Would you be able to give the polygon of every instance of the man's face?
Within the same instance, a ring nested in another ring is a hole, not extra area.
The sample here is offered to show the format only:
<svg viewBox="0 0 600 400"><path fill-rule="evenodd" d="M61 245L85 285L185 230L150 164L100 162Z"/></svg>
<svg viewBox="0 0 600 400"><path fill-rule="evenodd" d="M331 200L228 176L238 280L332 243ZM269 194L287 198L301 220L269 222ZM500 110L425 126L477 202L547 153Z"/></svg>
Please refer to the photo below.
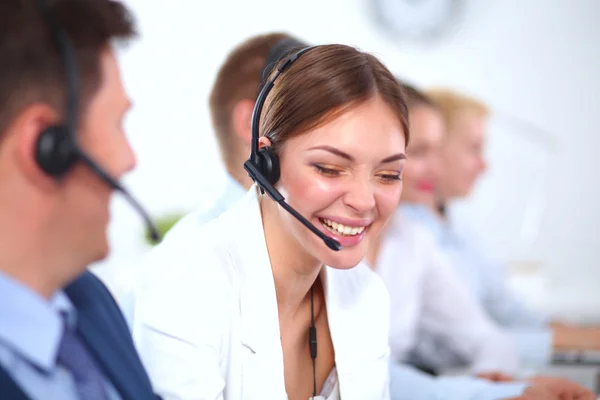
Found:
<svg viewBox="0 0 600 400"><path fill-rule="evenodd" d="M111 50L107 49L100 56L101 85L91 100L81 117L81 129L76 134L80 147L114 178L118 179L135 166L135 156L123 130L123 123L125 115L130 106L130 102L123 86L117 61ZM59 213L68 221L68 239L73 245L73 251L91 262L104 258L108 253L108 243L106 235L106 229L109 219L109 205L112 189L100 179L85 165L78 163L65 177L61 183L57 205L60 209Z"/></svg>

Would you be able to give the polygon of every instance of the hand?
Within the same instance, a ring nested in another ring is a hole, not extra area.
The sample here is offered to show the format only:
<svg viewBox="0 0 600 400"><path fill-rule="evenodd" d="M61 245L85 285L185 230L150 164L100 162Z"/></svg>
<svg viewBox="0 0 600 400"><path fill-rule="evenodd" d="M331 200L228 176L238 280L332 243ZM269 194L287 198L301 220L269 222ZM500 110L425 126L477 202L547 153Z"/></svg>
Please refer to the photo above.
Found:
<svg viewBox="0 0 600 400"><path fill-rule="evenodd" d="M583 387L568 380L561 378L539 376L530 379L531 386L534 388L544 389L550 392L561 400L596 400L596 394L595 394Z"/></svg>
<svg viewBox="0 0 600 400"><path fill-rule="evenodd" d="M509 382L514 381L513 377L502 372L487 372L483 373L478 373L476 376L479 378L487 380L493 382Z"/></svg>
<svg viewBox="0 0 600 400"><path fill-rule="evenodd" d="M553 393L553 392L546 388L538 386L531 386L526 388L522 395L504 400L563 400L558 396Z"/></svg>

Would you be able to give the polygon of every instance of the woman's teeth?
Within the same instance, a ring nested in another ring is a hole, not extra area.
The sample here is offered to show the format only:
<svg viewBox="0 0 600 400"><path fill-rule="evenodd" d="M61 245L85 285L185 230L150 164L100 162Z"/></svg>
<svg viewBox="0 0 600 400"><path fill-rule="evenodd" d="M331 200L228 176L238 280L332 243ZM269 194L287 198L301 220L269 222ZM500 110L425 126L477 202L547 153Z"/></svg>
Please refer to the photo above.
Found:
<svg viewBox="0 0 600 400"><path fill-rule="evenodd" d="M334 221L329 220L320 218L320 222L325 226L325 228L333 233L348 236L353 236L362 233L366 227L366 226L355 227L351 227L343 225Z"/></svg>

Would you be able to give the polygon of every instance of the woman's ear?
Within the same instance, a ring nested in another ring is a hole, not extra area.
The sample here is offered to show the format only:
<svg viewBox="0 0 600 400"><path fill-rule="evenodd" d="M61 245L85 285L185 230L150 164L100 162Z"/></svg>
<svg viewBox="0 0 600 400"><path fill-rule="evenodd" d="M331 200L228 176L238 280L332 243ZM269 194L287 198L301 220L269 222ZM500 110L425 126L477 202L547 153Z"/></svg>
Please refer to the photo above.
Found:
<svg viewBox="0 0 600 400"><path fill-rule="evenodd" d="M270 139L264 136L259 138L259 149L265 147L270 147L271 145L272 144Z"/></svg>

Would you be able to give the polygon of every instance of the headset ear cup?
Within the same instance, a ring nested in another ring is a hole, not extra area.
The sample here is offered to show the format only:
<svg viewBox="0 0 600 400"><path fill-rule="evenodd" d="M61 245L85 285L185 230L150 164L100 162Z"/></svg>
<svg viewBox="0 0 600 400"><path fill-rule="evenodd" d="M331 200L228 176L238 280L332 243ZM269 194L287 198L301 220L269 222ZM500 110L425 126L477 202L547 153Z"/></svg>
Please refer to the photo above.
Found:
<svg viewBox="0 0 600 400"><path fill-rule="evenodd" d="M35 154L35 158L38 165L46 174L55 177L59 177L67 172L77 159L77 149L67 127L62 125L56 125L48 128L41 133L36 143Z"/></svg>
<svg viewBox="0 0 600 400"><path fill-rule="evenodd" d="M280 177L280 173L279 162L278 156L273 151L270 147L262 147L258 152L260 165L260 169L263 173L263 174L272 185L276 184Z"/></svg>

